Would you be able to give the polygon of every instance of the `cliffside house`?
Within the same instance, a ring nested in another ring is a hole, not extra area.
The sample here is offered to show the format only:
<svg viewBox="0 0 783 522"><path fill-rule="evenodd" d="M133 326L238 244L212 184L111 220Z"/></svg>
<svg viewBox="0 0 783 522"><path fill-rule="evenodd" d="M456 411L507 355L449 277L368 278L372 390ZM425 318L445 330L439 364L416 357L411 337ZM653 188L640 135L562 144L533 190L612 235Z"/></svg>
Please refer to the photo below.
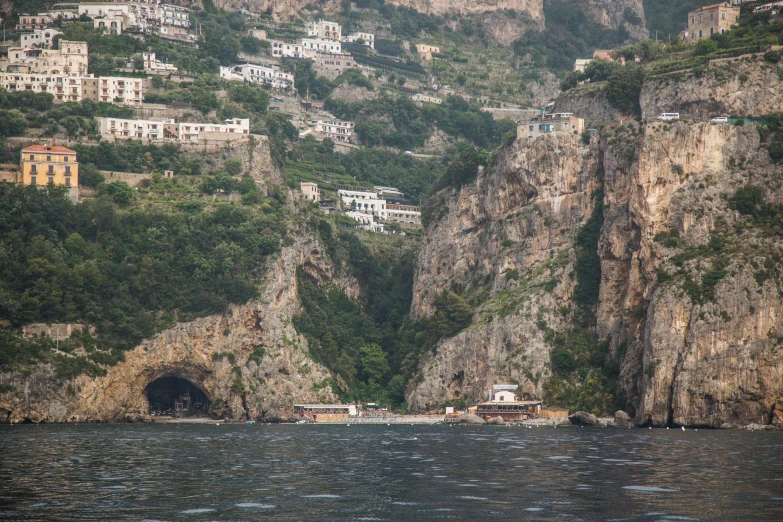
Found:
<svg viewBox="0 0 783 522"><path fill-rule="evenodd" d="M519 122L517 128L517 139L534 139L540 136L550 134L581 134L584 130L584 119L575 117L572 113L546 113L538 116L527 122Z"/></svg>
<svg viewBox="0 0 783 522"><path fill-rule="evenodd" d="M738 22L740 14L740 8L733 6L727 2L720 3L704 6L688 13L687 27L682 36L685 40L693 42L709 37L714 34L723 34Z"/></svg>
<svg viewBox="0 0 783 522"><path fill-rule="evenodd" d="M304 200L312 202L320 202L320 190L317 183L309 182L300 182L300 189L303 195Z"/></svg>
<svg viewBox="0 0 783 522"><path fill-rule="evenodd" d="M52 144L53 145L32 145L22 149L20 163L21 183L25 185L36 186L56 185L65 187L69 189L69 194L72 199L78 198L78 175L79 167L76 151Z"/></svg>
<svg viewBox="0 0 783 522"><path fill-rule="evenodd" d="M433 58L433 53L440 53L439 47L426 44L416 44L416 54L419 59L425 61L431 61Z"/></svg>
<svg viewBox="0 0 783 522"><path fill-rule="evenodd" d="M363 45L372 49L375 49L375 35L371 33L357 32L351 34L346 37L346 41L349 43L353 43L361 40Z"/></svg>
<svg viewBox="0 0 783 522"><path fill-rule="evenodd" d="M519 386L515 385L499 384L501 385L494 385L490 392L490 400L476 405L476 414L486 420L499 416L506 422L512 422L530 419L538 416L542 408L542 401L535 400L519 401L514 392Z"/></svg>

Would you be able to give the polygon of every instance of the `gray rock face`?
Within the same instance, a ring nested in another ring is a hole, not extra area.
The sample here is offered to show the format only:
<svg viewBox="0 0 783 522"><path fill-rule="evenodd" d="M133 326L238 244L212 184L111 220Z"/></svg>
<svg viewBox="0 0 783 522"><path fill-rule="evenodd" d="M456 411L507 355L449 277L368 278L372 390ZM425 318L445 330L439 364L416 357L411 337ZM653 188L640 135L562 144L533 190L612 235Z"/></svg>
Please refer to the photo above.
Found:
<svg viewBox="0 0 783 522"><path fill-rule="evenodd" d="M783 85L781 81L783 62L774 65L760 57L746 57L725 61L713 61L704 74L696 74L690 71L660 76L645 83L640 99L641 107L646 118L651 120L663 112L679 112L682 119L707 120L712 116L749 117L761 118L770 113L783 111Z"/></svg>
<svg viewBox="0 0 783 522"><path fill-rule="evenodd" d="M578 411L568 417L572 425L585 426L595 426L599 424L598 418L594 415L586 412Z"/></svg>
<svg viewBox="0 0 783 522"><path fill-rule="evenodd" d="M486 421L487 425L505 425L505 421L504 420L501 416L497 416Z"/></svg>
<svg viewBox="0 0 783 522"><path fill-rule="evenodd" d="M352 279L342 279L336 275L319 242L312 238L302 237L293 245L284 249L278 258L270 260L266 284L259 300L231 307L229 312L179 324L146 340L125 355L125 361L108 368L107 376L92 378L83 375L64 385L56 379L51 368L42 366L30 375L0 373L0 383L13 390L0 394L0 421L16 423L28 418L34 422L98 421L147 421L148 403L144 389L157 378L172 375L187 379L204 391L212 402L221 401L224 405L220 414L232 419L253 418L278 418L290 416L294 402L329 402L337 400L328 386L317 391L315 385L329 378L329 371L307 357L307 341L294 330L290 320L300 309L297 293L296 271L298 266L316 280L330 282L346 288L348 295L355 295L358 287ZM243 397L232 392L231 387L235 372L234 366L239 367L246 392ZM264 354L260 361L248 359L257 349L264 349ZM231 362L225 354L231 354L236 362Z"/></svg>
<svg viewBox="0 0 783 522"><path fill-rule="evenodd" d="M614 415L614 421L616 426L621 427L629 427L633 425L633 420L626 412L622 410L617 410Z"/></svg>
<svg viewBox="0 0 783 522"><path fill-rule="evenodd" d="M482 425L488 423L484 419L476 415L470 414L464 414L460 415L457 422L461 424Z"/></svg>

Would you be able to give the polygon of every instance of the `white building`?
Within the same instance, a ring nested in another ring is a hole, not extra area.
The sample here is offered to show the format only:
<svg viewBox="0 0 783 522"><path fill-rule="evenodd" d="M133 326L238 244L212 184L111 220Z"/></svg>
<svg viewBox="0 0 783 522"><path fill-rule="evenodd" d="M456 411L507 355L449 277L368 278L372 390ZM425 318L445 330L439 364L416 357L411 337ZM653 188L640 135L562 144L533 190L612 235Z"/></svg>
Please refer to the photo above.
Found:
<svg viewBox="0 0 783 522"><path fill-rule="evenodd" d="M324 20L319 20L309 23L306 27L307 35L310 37L315 37L321 39L338 40L338 41L342 39L340 23Z"/></svg>
<svg viewBox="0 0 783 522"><path fill-rule="evenodd" d="M142 78L118 77L100 77L95 79L96 81L97 97L94 101L119 104L131 106L141 106L143 98Z"/></svg>
<svg viewBox="0 0 783 522"><path fill-rule="evenodd" d="M81 102L83 98L83 88L82 79L62 74L47 74L20 72L1 72L0 77L0 86L10 92L25 90L38 93L50 93L54 95L54 101L58 103L67 102Z"/></svg>
<svg viewBox="0 0 783 522"><path fill-rule="evenodd" d="M73 20L78 18L78 9L79 5L77 1L73 3L58 3L53 5L48 11L55 19L60 18L63 20Z"/></svg>
<svg viewBox="0 0 783 522"><path fill-rule="evenodd" d="M776 2L765 4L754 8L753 12L756 13L764 11L773 11L780 12L783 7L783 1Z"/></svg>
<svg viewBox="0 0 783 522"><path fill-rule="evenodd" d="M398 204L387 202L386 209L386 219L387 221L410 225L421 225L421 216L420 207L416 206Z"/></svg>
<svg viewBox="0 0 783 522"><path fill-rule="evenodd" d="M249 135L250 131L250 119L243 119L235 118L226 120L221 124L191 123L181 123L177 124L177 136L180 141L198 141L203 134L228 134Z"/></svg>
<svg viewBox="0 0 783 522"><path fill-rule="evenodd" d="M303 53L303 48L301 44L293 44L275 40L271 40L272 53L274 57L279 57L304 58Z"/></svg>
<svg viewBox="0 0 783 522"><path fill-rule="evenodd" d="M324 39L302 39L301 42L303 50L310 50L318 52L338 53L342 53L341 45L342 45L340 41Z"/></svg>
<svg viewBox="0 0 783 522"><path fill-rule="evenodd" d="M386 200L378 198L378 194L374 191L369 191L345 189L339 189L338 194L344 206L363 214L368 214L382 219L386 219Z"/></svg>
<svg viewBox="0 0 783 522"><path fill-rule="evenodd" d="M442 99L438 97L426 95L421 93L416 94L411 96L411 99L415 102L421 104L423 103L442 104Z"/></svg>
<svg viewBox="0 0 783 522"><path fill-rule="evenodd" d="M359 40L363 40L363 45L375 50L375 35L371 33L356 32L351 34L346 37L346 42L353 43Z"/></svg>
<svg viewBox="0 0 783 522"><path fill-rule="evenodd" d="M157 14L161 26L172 26L188 28L190 27L190 9L170 4L161 4L157 9Z"/></svg>
<svg viewBox="0 0 783 522"><path fill-rule="evenodd" d="M144 67L144 71L158 71L177 72L178 68L173 64L164 63L156 58L156 53L148 52L143 53Z"/></svg>
<svg viewBox="0 0 783 522"><path fill-rule="evenodd" d="M338 119L316 119L310 121L309 126L316 133L321 134L324 138L328 138L334 141L341 142L348 142L353 133L354 126L353 122L337 120Z"/></svg>
<svg viewBox="0 0 783 522"><path fill-rule="evenodd" d="M344 215L353 219L358 223L357 228L368 230L374 232L383 232L384 230L383 224L376 221L373 215L351 210L344 212Z"/></svg>
<svg viewBox="0 0 783 522"><path fill-rule="evenodd" d="M104 17L110 14L122 13L129 16L132 14L130 2L93 1L81 1L78 5L78 17L86 16L92 19Z"/></svg>
<svg viewBox="0 0 783 522"><path fill-rule="evenodd" d="M424 60L431 61L433 57L433 53L440 53L439 47L426 44L416 44L416 53L420 60Z"/></svg>
<svg viewBox="0 0 783 522"><path fill-rule="evenodd" d="M99 132L101 137L105 138L151 140L162 140L168 136L164 136L164 129L168 126L175 125L175 119L159 120L126 120L122 119L101 117L98 121Z"/></svg>
<svg viewBox="0 0 783 522"><path fill-rule="evenodd" d="M52 28L45 29L38 29L30 33L21 34L20 42L22 49L40 48L41 49L50 49L53 45L55 36L64 34L62 32Z"/></svg>
<svg viewBox="0 0 783 522"><path fill-rule="evenodd" d="M259 65L253 64L242 64L244 65L235 66L234 71L238 70L244 81L255 83L267 84L276 89L291 89L294 85L294 74L284 71L278 67L268 64Z"/></svg>
<svg viewBox="0 0 783 522"><path fill-rule="evenodd" d="M237 118L226 120L221 124L201 123L176 123L174 119L152 120L138 120L98 117L101 138L152 140L188 142L196 142L202 139L223 139L219 135L237 135L237 138L250 134L250 120Z"/></svg>

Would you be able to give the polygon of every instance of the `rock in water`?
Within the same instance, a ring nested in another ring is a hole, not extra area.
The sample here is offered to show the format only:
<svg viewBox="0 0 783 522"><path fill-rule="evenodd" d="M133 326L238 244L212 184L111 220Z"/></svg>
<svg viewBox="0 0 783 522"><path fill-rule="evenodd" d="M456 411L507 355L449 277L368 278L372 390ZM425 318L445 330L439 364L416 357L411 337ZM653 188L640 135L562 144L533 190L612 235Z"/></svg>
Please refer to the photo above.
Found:
<svg viewBox="0 0 783 522"><path fill-rule="evenodd" d="M616 426L621 427L629 427L633 425L633 421L629 415L623 410L619 410L614 413L614 418Z"/></svg>
<svg viewBox="0 0 783 522"><path fill-rule="evenodd" d="M504 420L501 416L497 416L486 421L486 424L491 425L505 425L505 421Z"/></svg>
<svg viewBox="0 0 783 522"><path fill-rule="evenodd" d="M482 418L476 415L470 414L464 414L459 416L458 423L463 424L486 424L487 422Z"/></svg>
<svg viewBox="0 0 783 522"><path fill-rule="evenodd" d="M596 416L592 414L583 411L579 411L568 417L572 425L593 426L598 425L598 420Z"/></svg>

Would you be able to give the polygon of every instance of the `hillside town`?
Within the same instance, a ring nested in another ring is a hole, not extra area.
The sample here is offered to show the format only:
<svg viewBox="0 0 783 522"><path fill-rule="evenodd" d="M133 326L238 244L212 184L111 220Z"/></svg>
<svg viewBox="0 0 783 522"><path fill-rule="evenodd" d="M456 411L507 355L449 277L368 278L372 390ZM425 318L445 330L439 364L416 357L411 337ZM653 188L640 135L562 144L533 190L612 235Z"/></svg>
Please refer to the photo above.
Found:
<svg viewBox="0 0 783 522"><path fill-rule="evenodd" d="M0 85L8 92L52 93L55 103L80 103L86 100L132 108L140 115L147 113L148 98L157 98L161 78L182 83L195 78L179 71L176 65L159 59L153 50L126 57L126 76L91 74L89 43L64 39L62 29L69 24L91 22L93 29L109 37L132 34L140 38L156 37L185 46L197 45L201 35L188 7L151 0L106 0L54 4L45 12L19 15L16 28L19 32L18 45L7 45L5 56L0 57ZM299 139L329 140L342 147L356 147L355 122L338 118L311 97L310 92L298 90L296 72L286 60L311 60L314 73L331 81L355 70L367 85L389 71L358 62L351 50L377 55L376 34L360 30L345 33L340 23L319 17L296 29L302 36L281 38L269 36L267 30L250 28L246 34L268 53L240 54L241 62L218 66L218 78L231 84L258 85L273 94L272 110L281 112L297 128ZM265 139L253 133L249 118L230 118L223 122L181 121L168 117L116 118L100 117L96 119L99 138L108 141L137 140L143 143L187 143ZM326 199L324 210L339 209L360 228L375 232L385 232L383 222L394 222L406 228L421 226L420 208L404 198L386 201L372 186L353 190L338 189L336 200ZM548 107L530 110L505 102L482 100L495 119L527 112L528 116L516 119L516 138L530 141L544 134L584 134L585 120L571 113L551 113ZM727 31L737 23L741 1L735 0L705 6L688 13L687 26L679 37L691 43ZM407 96L418 106L439 105L455 91L448 86L438 86L432 77L417 80L417 89ZM626 57L611 50L595 50L591 59L577 59L572 70L582 75L594 60L625 63ZM412 51L418 62L426 64L443 55L439 46L417 41ZM754 12L779 12L780 1L754 7ZM302 192L318 186L318 179L301 181Z"/></svg>

